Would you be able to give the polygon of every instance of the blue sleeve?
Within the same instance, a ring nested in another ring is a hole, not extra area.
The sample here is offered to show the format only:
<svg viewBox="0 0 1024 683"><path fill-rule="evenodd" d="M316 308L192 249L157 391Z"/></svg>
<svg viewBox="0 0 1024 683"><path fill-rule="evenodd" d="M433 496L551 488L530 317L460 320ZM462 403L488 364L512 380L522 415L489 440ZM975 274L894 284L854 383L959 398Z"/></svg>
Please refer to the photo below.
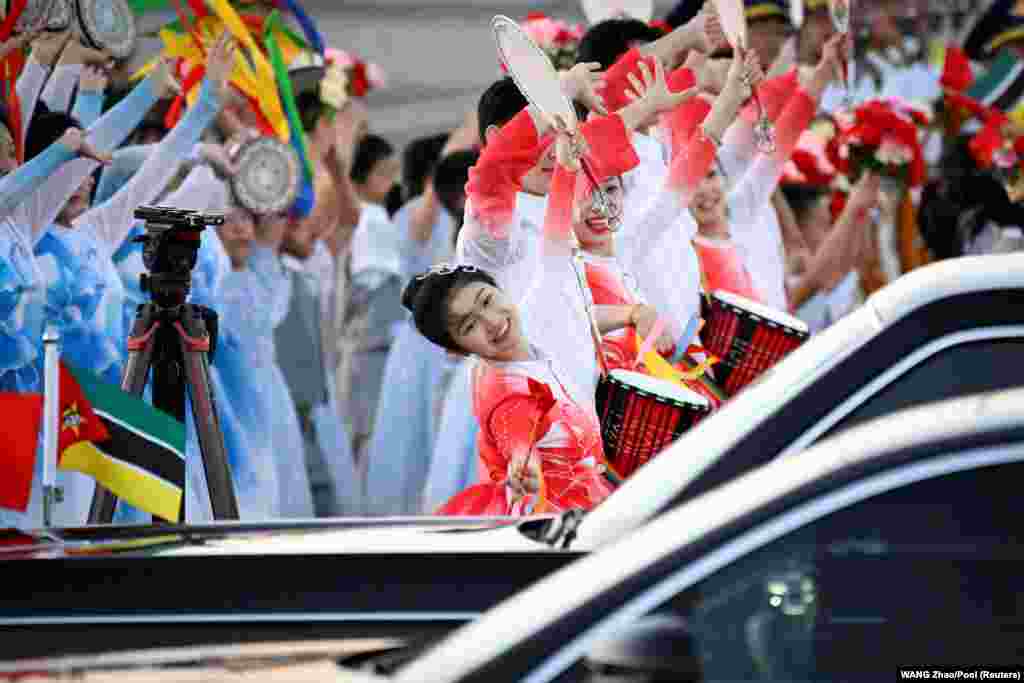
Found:
<svg viewBox="0 0 1024 683"><path fill-rule="evenodd" d="M155 148L155 143L145 145L137 145L119 148L114 154L111 164L103 168L99 184L94 199L94 204L99 205L105 202L124 186L139 169Z"/></svg>
<svg viewBox="0 0 1024 683"><path fill-rule="evenodd" d="M152 75L144 80L93 125L88 128L87 138L99 151L109 153L122 144L127 137L135 130L158 99Z"/></svg>
<svg viewBox="0 0 1024 683"><path fill-rule="evenodd" d="M94 124L101 116L104 97L102 92L91 91L83 92L79 91L71 115L78 121L83 128L88 128Z"/></svg>
<svg viewBox="0 0 1024 683"><path fill-rule="evenodd" d="M107 201L84 214L75 221L76 225L89 225L100 241L115 250L121 244L134 224L133 212L140 205L148 204L162 193L177 171L182 160L188 156L204 131L213 121L219 110L220 101L207 79L203 84L196 102L174 128L156 147L129 182Z"/></svg>
<svg viewBox="0 0 1024 683"><path fill-rule="evenodd" d="M71 149L60 142L55 142L34 158L0 180L0 215L9 213L37 189L41 186L43 182L61 166L75 157L75 153Z"/></svg>

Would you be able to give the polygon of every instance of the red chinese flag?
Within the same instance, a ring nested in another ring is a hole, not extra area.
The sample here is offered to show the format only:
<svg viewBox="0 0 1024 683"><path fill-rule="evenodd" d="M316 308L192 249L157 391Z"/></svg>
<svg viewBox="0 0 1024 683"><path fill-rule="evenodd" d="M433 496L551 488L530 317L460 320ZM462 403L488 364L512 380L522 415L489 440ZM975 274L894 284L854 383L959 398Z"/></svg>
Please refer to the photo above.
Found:
<svg viewBox="0 0 1024 683"><path fill-rule="evenodd" d="M43 398L41 394L0 393L0 412L4 417L4 427L0 432L0 507L24 512L28 505L35 466L38 435L42 417Z"/></svg>

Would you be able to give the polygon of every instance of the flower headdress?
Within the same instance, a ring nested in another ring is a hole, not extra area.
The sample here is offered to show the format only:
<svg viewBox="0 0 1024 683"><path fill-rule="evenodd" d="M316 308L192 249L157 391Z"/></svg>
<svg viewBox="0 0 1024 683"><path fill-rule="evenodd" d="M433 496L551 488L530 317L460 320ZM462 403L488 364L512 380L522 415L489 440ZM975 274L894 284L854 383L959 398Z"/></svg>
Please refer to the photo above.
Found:
<svg viewBox="0 0 1024 683"><path fill-rule="evenodd" d="M584 34L584 27L580 24L571 25L564 21L553 19L541 12L531 12L520 24L521 28L537 46L547 54L556 70L566 70L571 68L575 65L578 46ZM507 67L502 63L502 69L507 72Z"/></svg>
<svg viewBox="0 0 1024 683"><path fill-rule="evenodd" d="M838 120L838 133L829 145L830 159L837 169L854 180L865 170L874 170L885 176L904 181L910 187L920 186L925 180L926 170L922 147L919 140L918 127L931 123L928 112L904 100L889 98L868 101L854 110L852 120Z"/></svg>
<svg viewBox="0 0 1024 683"><path fill-rule="evenodd" d="M343 87L349 97L364 97L371 91L381 89L386 86L386 75L378 65L364 61L352 54L343 50L328 48L325 52L325 59L328 70L333 69L344 76L344 84L336 77L337 82L335 87Z"/></svg>

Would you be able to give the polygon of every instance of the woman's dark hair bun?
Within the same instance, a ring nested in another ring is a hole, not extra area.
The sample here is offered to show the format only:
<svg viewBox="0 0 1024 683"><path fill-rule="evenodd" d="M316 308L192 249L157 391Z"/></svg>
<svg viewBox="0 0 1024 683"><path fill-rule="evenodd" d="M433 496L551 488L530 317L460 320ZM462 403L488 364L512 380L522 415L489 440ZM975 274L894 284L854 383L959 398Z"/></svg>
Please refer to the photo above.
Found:
<svg viewBox="0 0 1024 683"><path fill-rule="evenodd" d="M414 303L417 293L420 291L423 280L418 277L414 277L407 284L403 291L401 299L402 306L411 312L414 312Z"/></svg>
<svg viewBox="0 0 1024 683"><path fill-rule="evenodd" d="M427 339L437 345L455 352L463 352L448 330L447 305L453 292L473 282L481 282L496 287L496 282L491 275L473 266L463 265L456 266L441 264L413 278L404 289L402 296L402 305L412 313L413 321L418 331Z"/></svg>

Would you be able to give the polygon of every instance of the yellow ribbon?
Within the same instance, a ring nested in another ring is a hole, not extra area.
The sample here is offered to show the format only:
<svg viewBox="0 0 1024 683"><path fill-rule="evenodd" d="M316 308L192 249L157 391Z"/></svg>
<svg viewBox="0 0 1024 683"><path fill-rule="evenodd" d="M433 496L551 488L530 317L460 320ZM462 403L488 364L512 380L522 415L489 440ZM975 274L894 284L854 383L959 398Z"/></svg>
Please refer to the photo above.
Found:
<svg viewBox="0 0 1024 683"><path fill-rule="evenodd" d="M659 354L656 349L651 349L643 357L643 362L652 377L681 385L685 387L687 382L697 380L714 364L715 359L708 353L706 359L690 372L682 372L672 365ZM638 333L636 337L637 347L636 351L638 354L643 346L643 340Z"/></svg>
<svg viewBox="0 0 1024 683"><path fill-rule="evenodd" d="M214 11L220 10L217 16L203 17L196 22L197 30L204 44L213 45L222 31L227 30L249 50L256 67L255 71L243 53L237 53L230 80L233 84L258 103L263 114L281 140L287 141L289 137L289 127L278 95L275 77L271 66L254 41L246 26L234 11L221 0L210 0L209 4ZM204 62L205 58L191 36L165 28L159 32L165 47L164 55L175 59L180 58L185 60L189 67ZM132 76L135 81L149 74L160 58L154 58ZM198 89L194 88L185 95L189 105L193 105L198 95ZM285 53L295 55L298 51L290 40L281 42L293 48Z"/></svg>

